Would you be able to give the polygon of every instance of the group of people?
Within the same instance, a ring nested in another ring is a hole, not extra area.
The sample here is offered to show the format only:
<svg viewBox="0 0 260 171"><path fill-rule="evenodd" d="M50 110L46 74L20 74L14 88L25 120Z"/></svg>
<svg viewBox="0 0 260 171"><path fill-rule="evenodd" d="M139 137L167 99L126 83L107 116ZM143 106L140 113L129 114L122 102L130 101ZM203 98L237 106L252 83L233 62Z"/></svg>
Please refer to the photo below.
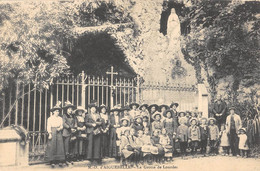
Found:
<svg viewBox="0 0 260 171"><path fill-rule="evenodd" d="M53 168L57 163L61 166L71 164L75 161L82 160L89 160L94 164L101 164L103 158L110 157L118 159L123 164L133 166L142 163L163 162L172 161L173 156L181 155L184 159L188 151L195 157L199 151L205 157L207 154L214 155L218 154L219 146L223 147L223 155L237 155L240 148L242 156L246 156L249 149L247 143L246 129L242 127L240 116L234 113L234 108L230 107L230 113L225 120L225 123L219 125L217 121L214 117L208 118L202 117L202 113L195 110L191 112L177 112L178 103L173 103L169 105L163 105L151 104L153 105L133 103L127 106L116 105L110 110L104 105L98 106L94 103L88 104L88 111L81 106L77 107L67 100L63 108L61 108L61 103L57 103L51 110L52 115L48 118L47 125L47 130L49 134L46 152L46 160L48 160Z"/></svg>

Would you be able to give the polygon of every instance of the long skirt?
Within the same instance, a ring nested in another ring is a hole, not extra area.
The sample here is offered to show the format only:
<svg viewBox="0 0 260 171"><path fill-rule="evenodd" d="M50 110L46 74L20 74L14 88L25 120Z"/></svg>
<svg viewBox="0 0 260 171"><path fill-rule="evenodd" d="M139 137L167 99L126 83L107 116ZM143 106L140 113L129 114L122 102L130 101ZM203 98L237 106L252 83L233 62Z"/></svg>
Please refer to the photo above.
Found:
<svg viewBox="0 0 260 171"><path fill-rule="evenodd" d="M86 154L86 142L87 142L86 138L79 137L77 140L78 152L79 156L80 154L81 156Z"/></svg>
<svg viewBox="0 0 260 171"><path fill-rule="evenodd" d="M64 161L65 159L65 155L64 148L63 139L61 131L57 131L57 128L51 128L52 134L52 139L49 139L48 142L46 152L46 156L45 160L50 162L53 161Z"/></svg>
<svg viewBox="0 0 260 171"><path fill-rule="evenodd" d="M107 133L103 133L102 136L102 140L101 144L102 148L102 157L108 157L109 155L109 147L108 149L109 145L109 134Z"/></svg>
<svg viewBox="0 0 260 171"><path fill-rule="evenodd" d="M89 133L87 137L88 137L87 149L86 154L86 158L89 160L98 160L102 159L101 156L101 136L102 136L101 134L95 135L92 133L94 132L90 133Z"/></svg>
<svg viewBox="0 0 260 171"><path fill-rule="evenodd" d="M109 143L109 157L119 157L119 147L116 142L117 142L118 138L117 137L116 130L117 129L113 128L110 130Z"/></svg>

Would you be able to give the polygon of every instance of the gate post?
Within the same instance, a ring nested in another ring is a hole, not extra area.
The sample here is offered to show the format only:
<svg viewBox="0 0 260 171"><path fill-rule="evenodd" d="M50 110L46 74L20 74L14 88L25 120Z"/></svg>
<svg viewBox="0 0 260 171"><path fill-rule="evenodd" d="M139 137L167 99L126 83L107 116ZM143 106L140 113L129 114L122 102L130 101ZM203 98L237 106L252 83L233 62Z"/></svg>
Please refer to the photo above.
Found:
<svg viewBox="0 0 260 171"><path fill-rule="evenodd" d="M208 93L206 88L204 84L198 84L198 110L202 112L202 116L208 118Z"/></svg>
<svg viewBox="0 0 260 171"><path fill-rule="evenodd" d="M81 93L81 106L83 106L84 110L86 105L85 104L85 96L86 98L85 90L86 86L85 88L85 75L84 71L82 71L81 78L81 86L82 84Z"/></svg>

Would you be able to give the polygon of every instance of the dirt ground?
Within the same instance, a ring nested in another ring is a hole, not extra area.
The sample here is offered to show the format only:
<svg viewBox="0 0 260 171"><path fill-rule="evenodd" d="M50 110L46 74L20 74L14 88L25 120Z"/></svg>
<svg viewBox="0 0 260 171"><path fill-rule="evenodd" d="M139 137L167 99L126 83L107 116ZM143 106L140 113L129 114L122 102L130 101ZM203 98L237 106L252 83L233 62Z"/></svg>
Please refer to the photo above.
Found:
<svg viewBox="0 0 260 171"><path fill-rule="evenodd" d="M227 157L225 156L213 156L209 157L203 157L193 158L189 157L184 160L180 158L174 158L174 162L163 164L155 164L141 167L137 168L133 168L131 169L146 170L156 170L154 169L163 170L190 171L260 171L260 159L248 158ZM44 164L28 166L29 167L8 167L0 168L1 171L24 170L28 170L32 171L39 170L76 170L87 170L91 169L98 170L115 170L113 169L120 170L130 170L130 168L124 168L120 167L119 163L112 159L105 159L102 166L92 167L89 166L89 162L83 161L85 162L77 162L72 165L68 167L60 168L57 166L53 169L48 165Z"/></svg>

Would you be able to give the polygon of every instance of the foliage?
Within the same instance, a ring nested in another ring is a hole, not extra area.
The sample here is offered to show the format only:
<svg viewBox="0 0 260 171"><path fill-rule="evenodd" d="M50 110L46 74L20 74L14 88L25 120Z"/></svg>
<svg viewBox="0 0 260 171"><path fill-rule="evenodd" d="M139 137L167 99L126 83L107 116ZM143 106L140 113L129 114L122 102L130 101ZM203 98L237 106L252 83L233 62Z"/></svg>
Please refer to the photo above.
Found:
<svg viewBox="0 0 260 171"><path fill-rule="evenodd" d="M260 2L247 2L235 3L228 1L191 1L193 2L188 11L184 20L189 20L189 25L191 29L189 34L183 36L183 52L186 60L191 64L195 66L195 68L200 74L197 74L198 81L201 81L201 66L205 69L207 74L207 81L211 83L211 88L213 95L216 93L215 88L219 80L228 76L233 76L234 80L232 86L232 91L236 92L238 89L241 82L246 86L251 86L260 82L259 70L260 72L259 61L259 46Z"/></svg>

